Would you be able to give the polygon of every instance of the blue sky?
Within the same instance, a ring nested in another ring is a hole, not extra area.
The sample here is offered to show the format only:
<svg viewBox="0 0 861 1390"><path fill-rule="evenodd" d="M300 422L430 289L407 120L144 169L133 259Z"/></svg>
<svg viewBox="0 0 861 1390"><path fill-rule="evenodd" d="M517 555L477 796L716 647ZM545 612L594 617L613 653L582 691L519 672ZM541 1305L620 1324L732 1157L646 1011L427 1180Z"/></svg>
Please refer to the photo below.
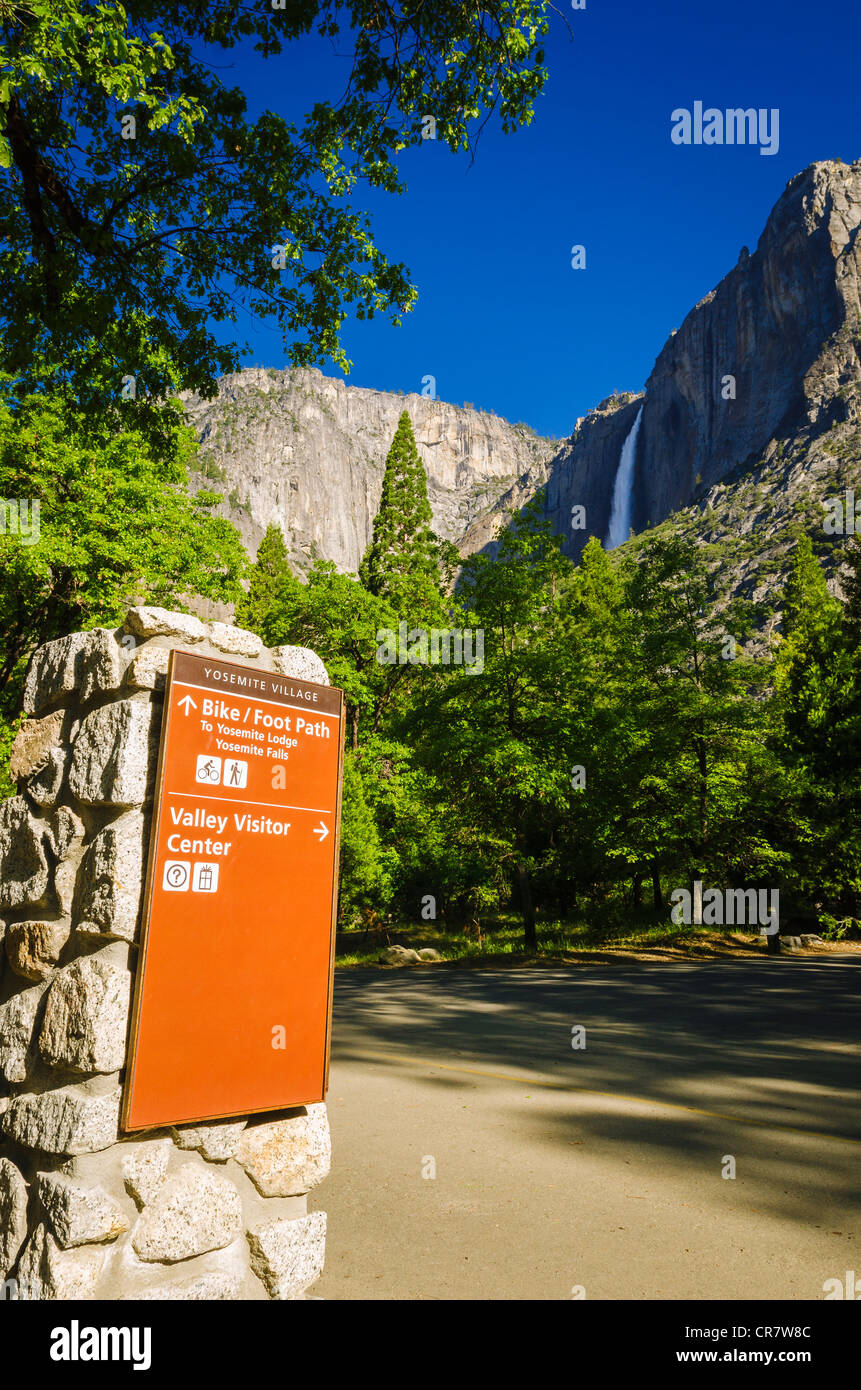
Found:
<svg viewBox="0 0 861 1390"><path fill-rule="evenodd" d="M548 47L550 78L532 126L511 137L488 125L474 163L430 141L402 156L408 191L402 198L364 193L356 200L372 211L377 241L391 259L405 261L420 292L417 307L398 329L383 320L345 325L344 344L353 364L351 385L420 392L423 377L432 374L441 399L473 403L551 435L566 436L577 418L615 389L640 390L667 335L736 262L742 244L753 251L770 209L791 176L816 159L861 157L861 106L858 75L861 11L844 0L728 0L586 1L586 10L572 11L558 0L571 28L553 14ZM278 60L230 53L222 76L249 91L251 115L266 107L293 118L313 100L339 94L348 67L329 43L314 37L289 46ZM712 107L779 108L780 144L775 155L761 155L757 146L677 146L670 140L671 112L699 100ZM247 364L285 366L281 336L271 324L243 318L236 331L250 343ZM571 246L586 246L586 270L571 269Z"/></svg>

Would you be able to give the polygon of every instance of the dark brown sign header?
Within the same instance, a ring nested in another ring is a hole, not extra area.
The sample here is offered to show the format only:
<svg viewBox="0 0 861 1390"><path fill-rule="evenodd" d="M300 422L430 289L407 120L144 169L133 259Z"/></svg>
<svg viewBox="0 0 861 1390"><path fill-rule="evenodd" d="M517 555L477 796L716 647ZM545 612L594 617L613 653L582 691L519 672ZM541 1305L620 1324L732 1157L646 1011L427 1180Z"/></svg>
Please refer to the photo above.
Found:
<svg viewBox="0 0 861 1390"><path fill-rule="evenodd" d="M341 706L341 691L267 671L176 649L174 656L174 679L237 697L245 695L289 705L304 706L326 714L339 714Z"/></svg>

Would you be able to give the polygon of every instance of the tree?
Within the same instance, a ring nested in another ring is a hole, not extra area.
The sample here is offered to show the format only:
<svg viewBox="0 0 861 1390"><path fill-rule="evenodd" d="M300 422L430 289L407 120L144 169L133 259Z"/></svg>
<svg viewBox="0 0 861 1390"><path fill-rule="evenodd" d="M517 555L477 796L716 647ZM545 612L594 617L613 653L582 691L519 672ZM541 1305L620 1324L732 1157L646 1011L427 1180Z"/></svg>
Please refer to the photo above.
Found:
<svg viewBox="0 0 861 1390"><path fill-rule="evenodd" d="M783 603L783 640L779 649L775 672L775 683L779 704L782 744L800 763L817 771L827 771L845 751L835 747L834 738L838 693L848 675L841 636L841 606L829 593L824 575L807 536L802 535L798 541ZM851 592L844 619L848 632L852 629L853 607Z"/></svg>
<svg viewBox="0 0 861 1390"><path fill-rule="evenodd" d="M569 798L569 777L561 747L566 734L559 718L559 693L553 679L554 593L568 564L542 513L543 497L541 493L502 531L495 559L480 553L467 560L458 592L469 622L481 630L485 664L481 672L460 668L432 671L426 687L416 693L410 724L424 766L436 773L449 811L448 841L457 847L465 863L458 876L458 888L476 893L474 865L481 865L484 884L510 884L522 913L527 950L537 946L536 912L531 875Z"/></svg>
<svg viewBox="0 0 861 1390"><path fill-rule="evenodd" d="M385 600L367 592L354 575L337 573L334 563L319 561L311 568L306 585L291 579L288 602L284 602L283 589L274 596L268 618L264 615L259 631L270 646L288 643L312 647L325 663L333 684L345 690L352 749L358 749L360 723L366 723L371 730L378 728L396 688L410 668L379 663L377 633L397 622L394 612Z"/></svg>
<svg viewBox="0 0 861 1390"><path fill-rule="evenodd" d="M775 663L774 742L786 768L788 818L784 836L789 864L788 881L798 903L824 920L833 914L857 917L861 892L861 794L858 789L859 749L859 675L856 639L856 598L851 577L844 608L831 595L809 539L803 535L798 542L784 601L784 636Z"/></svg>
<svg viewBox="0 0 861 1390"><path fill-rule="evenodd" d="M643 873L652 874L656 903L660 900L659 870L642 823L635 844L630 833L635 803L656 813L655 784L646 784L650 762L643 756L646 731L640 705L640 682L632 667L635 639L628 597L617 555L610 556L595 537L584 547L578 567L565 580L560 594L558 639L552 645L555 685L559 692L559 717L566 731L564 760L573 777L569 808L556 835L556 866L565 895L585 889L593 899L603 897L608 880L618 876L620 868L638 884ZM560 893L561 911L569 905Z"/></svg>
<svg viewBox="0 0 861 1390"><path fill-rule="evenodd" d="M349 202L357 186L402 193L398 154L422 141L432 111L435 137L453 150L468 149L473 125L496 110L506 133L529 121L546 78L542 39L548 28L543 0L492 0L468 10L457 0L417 4L402 0L352 0L346 10L334 0L302 0L239 6L220 0L126 0L125 8L85 0L0 0L0 218L5 236L0 258L1 361L26 389L49 379L65 380L78 400L106 407L117 401L124 378L133 378L138 397L161 398L182 387L214 395L216 376L238 365L238 348L225 344L219 326L236 322L239 311L274 316L296 364L329 360L348 367L338 334L349 311L364 319L385 312L397 322L417 298L406 269L377 248L367 215ZM313 31L353 48L352 66L340 101L317 101L299 127L269 111L249 122L245 93L223 83L224 53L245 42L265 59L281 59L283 48Z"/></svg>
<svg viewBox="0 0 861 1390"><path fill-rule="evenodd" d="M844 546L844 560L846 567L846 573L843 578L844 601L843 614L843 625L848 639L857 648L861 648L861 542L856 536Z"/></svg>
<svg viewBox="0 0 861 1390"><path fill-rule="evenodd" d="M282 530L279 525L273 523L268 526L259 545L255 562L250 570L248 590L238 602L235 611L235 623L252 631L260 635L270 646L269 635L273 623L282 623L288 611L295 607L301 593L301 586L292 574Z"/></svg>
<svg viewBox="0 0 861 1390"><path fill-rule="evenodd" d="M384 909L390 901L392 885L373 812L367 802L361 769L353 753L348 751L345 758L343 774L340 856L339 918L348 924L354 921L363 908Z"/></svg>
<svg viewBox="0 0 861 1390"><path fill-rule="evenodd" d="M386 461L379 509L374 520L373 535L360 566L360 579L369 592L387 600L406 619L443 620L439 543L430 527L432 516L427 494L427 480L424 465L419 455L408 412L401 414Z"/></svg>
<svg viewBox="0 0 861 1390"><path fill-rule="evenodd" d="M627 834L654 861L661 860L686 876L701 878L711 872L724 882L767 875L773 861L750 813L751 789L769 776L764 751L764 704L755 697L765 681L762 667L746 656L741 643L750 630L754 614L742 600L729 603L719 553L673 536L656 536L638 546L629 564L626 601L631 613L631 639L625 685L637 732L637 780L628 797Z"/></svg>
<svg viewBox="0 0 861 1390"><path fill-rule="evenodd" d="M169 449L155 451L148 437L131 426L121 433L95 426L80 410L52 395L26 397L14 406L0 403L0 498L27 500L29 537L22 534L20 510L15 531L6 523L0 538L0 691L17 692L16 680L32 650L43 642L98 624L116 625L131 602L148 602L181 609L190 593L225 603L239 598L246 559L238 534L228 521L209 515L220 496L210 493L187 494L188 465L197 447L176 405L164 411L164 432L171 431Z"/></svg>

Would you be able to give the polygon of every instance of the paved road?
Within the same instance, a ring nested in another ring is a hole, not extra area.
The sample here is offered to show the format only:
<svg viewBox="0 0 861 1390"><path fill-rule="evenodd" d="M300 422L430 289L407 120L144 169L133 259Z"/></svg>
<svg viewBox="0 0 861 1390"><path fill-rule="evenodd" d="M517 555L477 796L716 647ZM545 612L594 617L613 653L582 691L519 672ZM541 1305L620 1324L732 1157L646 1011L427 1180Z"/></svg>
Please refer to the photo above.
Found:
<svg viewBox="0 0 861 1390"><path fill-rule="evenodd" d="M337 975L329 1106L334 1152L332 1175L310 1201L328 1210L327 1268L315 1292L328 1299L570 1299L576 1285L591 1299L823 1299L822 1282L861 1268L859 1177L861 1170L860 962L857 957L660 965L634 963L610 966L340 971ZM586 1027L586 1050L571 1049L573 1025ZM727 1154L735 1159L736 1179L722 1178Z"/></svg>

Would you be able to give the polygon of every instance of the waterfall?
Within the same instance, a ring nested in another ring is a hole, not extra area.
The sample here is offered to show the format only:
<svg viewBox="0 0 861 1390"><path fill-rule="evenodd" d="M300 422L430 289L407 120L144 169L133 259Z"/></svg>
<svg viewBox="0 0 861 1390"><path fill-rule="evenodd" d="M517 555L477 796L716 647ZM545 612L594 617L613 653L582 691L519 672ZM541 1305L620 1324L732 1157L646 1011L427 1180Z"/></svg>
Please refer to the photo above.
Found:
<svg viewBox="0 0 861 1390"><path fill-rule="evenodd" d="M629 538L632 517L634 474L637 441L643 410L642 404L633 426L625 440L622 449L614 487L609 527L605 546L608 550L614 548Z"/></svg>

